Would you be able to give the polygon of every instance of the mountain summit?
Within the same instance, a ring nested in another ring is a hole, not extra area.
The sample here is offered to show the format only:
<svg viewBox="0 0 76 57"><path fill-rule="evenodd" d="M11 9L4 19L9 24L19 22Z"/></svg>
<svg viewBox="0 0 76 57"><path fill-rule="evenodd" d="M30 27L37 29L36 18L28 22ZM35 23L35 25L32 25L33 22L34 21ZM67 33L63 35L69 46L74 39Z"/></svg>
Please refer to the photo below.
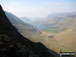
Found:
<svg viewBox="0 0 76 57"><path fill-rule="evenodd" d="M0 4L0 57L55 57L55 55L53 53L57 54L53 51L51 49L49 53L49 51L45 46L40 43L35 43L31 41L26 38L23 37L11 23L6 16L5 13L2 8Z"/></svg>
<svg viewBox="0 0 76 57"><path fill-rule="evenodd" d="M1 4L0 7L0 27L3 26L10 26L11 24L7 18L3 10L2 9Z"/></svg>

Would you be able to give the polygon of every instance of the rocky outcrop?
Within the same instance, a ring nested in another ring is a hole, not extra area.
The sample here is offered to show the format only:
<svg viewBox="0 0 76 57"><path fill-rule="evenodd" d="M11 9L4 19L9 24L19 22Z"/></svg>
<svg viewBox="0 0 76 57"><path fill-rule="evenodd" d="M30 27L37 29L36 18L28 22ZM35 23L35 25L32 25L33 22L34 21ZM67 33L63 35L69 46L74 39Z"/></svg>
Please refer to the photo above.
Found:
<svg viewBox="0 0 76 57"><path fill-rule="evenodd" d="M49 51L43 44L39 43L35 43L22 36L17 30L11 23L6 16L4 10L3 12L1 5L0 7L0 57L55 57L55 55L50 52Z"/></svg>

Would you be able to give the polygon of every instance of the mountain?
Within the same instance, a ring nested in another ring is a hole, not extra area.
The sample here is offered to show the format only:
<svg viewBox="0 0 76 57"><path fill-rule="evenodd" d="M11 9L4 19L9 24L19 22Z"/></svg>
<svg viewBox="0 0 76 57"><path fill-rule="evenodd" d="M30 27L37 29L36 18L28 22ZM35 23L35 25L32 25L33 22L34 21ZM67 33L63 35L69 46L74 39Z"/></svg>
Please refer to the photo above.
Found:
<svg viewBox="0 0 76 57"><path fill-rule="evenodd" d="M36 28L40 30L45 28L45 26L41 24L39 24L40 22L44 20L44 18L40 18L38 17L34 18L30 18L30 19L26 17L21 17L21 21L22 19L23 21L32 25ZM35 22L36 22L36 23L35 24ZM38 24L37 25L37 23L38 23Z"/></svg>
<svg viewBox="0 0 76 57"><path fill-rule="evenodd" d="M42 25L42 31L43 30L49 30L54 29L63 31L71 27L74 27L76 24L76 13L74 12L70 13L66 13L54 14L49 17L48 17L45 19L37 22L33 22L33 24L38 24L34 26L37 27L40 29L41 29L41 28L39 28L40 25ZM38 25L39 25L39 26L38 26Z"/></svg>
<svg viewBox="0 0 76 57"><path fill-rule="evenodd" d="M67 29L67 30L60 33L55 36L55 38L59 43L61 46L65 48L69 51L71 51L75 52L76 50L76 43L75 45L76 41L76 27L74 27ZM66 50L65 49L65 51L66 51Z"/></svg>
<svg viewBox="0 0 76 57"><path fill-rule="evenodd" d="M0 8L0 57L57 57L57 52L56 54L54 51L50 50L47 49L43 44L39 43L35 43L29 40L25 37L23 37L11 23L5 14L4 10L3 12L1 5ZM56 55L54 55L55 53Z"/></svg>
<svg viewBox="0 0 76 57"><path fill-rule="evenodd" d="M64 30L70 28L70 27L74 27L76 24L76 14L74 15L73 13L72 15L66 16L62 16L60 20L57 22L55 22L57 23L52 26L55 27L56 27L56 28Z"/></svg>
<svg viewBox="0 0 76 57"><path fill-rule="evenodd" d="M47 17L48 19L52 17L59 16L66 16L74 14L76 14L76 12L58 12L60 13L49 14Z"/></svg>
<svg viewBox="0 0 76 57"><path fill-rule="evenodd" d="M11 13L7 12L5 12L6 15L10 21L13 25L14 26L16 27L21 34L29 38L29 39L34 38L36 37L34 36L38 36L41 32L37 29L35 28L31 25L27 23L26 23Z"/></svg>
<svg viewBox="0 0 76 57"><path fill-rule="evenodd" d="M29 18L25 17L21 17L20 19L27 23L29 23L33 21Z"/></svg>
<svg viewBox="0 0 76 57"><path fill-rule="evenodd" d="M44 22L45 23L41 22L45 25L47 25L45 26L49 28L46 28L43 30L48 32L49 31L50 32L54 32L58 33L63 31L71 27L72 27L76 26L76 14L72 14L74 13L71 14L66 16L58 16L52 17Z"/></svg>
<svg viewBox="0 0 76 57"><path fill-rule="evenodd" d="M55 27L55 28L64 30L68 28L76 25L76 21L75 23L76 19L76 13L75 12L73 13L66 13L58 14L54 16L51 17L47 20L45 25L52 26L50 27Z"/></svg>

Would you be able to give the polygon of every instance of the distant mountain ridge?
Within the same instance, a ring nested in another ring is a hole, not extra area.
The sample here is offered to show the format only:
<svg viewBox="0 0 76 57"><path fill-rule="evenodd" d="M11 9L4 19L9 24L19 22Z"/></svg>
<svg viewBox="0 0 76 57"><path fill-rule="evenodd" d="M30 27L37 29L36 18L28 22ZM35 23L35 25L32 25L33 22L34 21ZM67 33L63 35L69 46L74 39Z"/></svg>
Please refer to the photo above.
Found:
<svg viewBox="0 0 76 57"><path fill-rule="evenodd" d="M55 14L51 15L53 14L47 16L50 16L48 17L47 18L40 21L35 22L37 21L31 23L36 24L39 25L37 24L45 26L46 28L43 29L51 28L51 27L59 29L64 30L68 28L76 25L76 21L75 23L76 19L76 12L71 12L73 13L63 13ZM36 28L36 25L35 26ZM41 28L40 27L40 29L41 29Z"/></svg>
<svg viewBox="0 0 76 57"><path fill-rule="evenodd" d="M27 23L29 23L33 21L29 18L25 17L20 17L20 19Z"/></svg>
<svg viewBox="0 0 76 57"><path fill-rule="evenodd" d="M74 14L76 14L76 12L62 12L58 13L50 14L46 17L49 18L57 16L66 16Z"/></svg>

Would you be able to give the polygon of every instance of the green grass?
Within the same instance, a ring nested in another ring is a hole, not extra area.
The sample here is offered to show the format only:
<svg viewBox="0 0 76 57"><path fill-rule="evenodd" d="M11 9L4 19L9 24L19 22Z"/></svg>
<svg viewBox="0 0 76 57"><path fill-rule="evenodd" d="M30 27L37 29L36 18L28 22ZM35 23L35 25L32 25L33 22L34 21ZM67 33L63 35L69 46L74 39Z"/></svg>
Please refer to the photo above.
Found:
<svg viewBox="0 0 76 57"><path fill-rule="evenodd" d="M46 29L43 31L48 32L52 32L57 33L61 32L61 30L53 28L49 29Z"/></svg>

